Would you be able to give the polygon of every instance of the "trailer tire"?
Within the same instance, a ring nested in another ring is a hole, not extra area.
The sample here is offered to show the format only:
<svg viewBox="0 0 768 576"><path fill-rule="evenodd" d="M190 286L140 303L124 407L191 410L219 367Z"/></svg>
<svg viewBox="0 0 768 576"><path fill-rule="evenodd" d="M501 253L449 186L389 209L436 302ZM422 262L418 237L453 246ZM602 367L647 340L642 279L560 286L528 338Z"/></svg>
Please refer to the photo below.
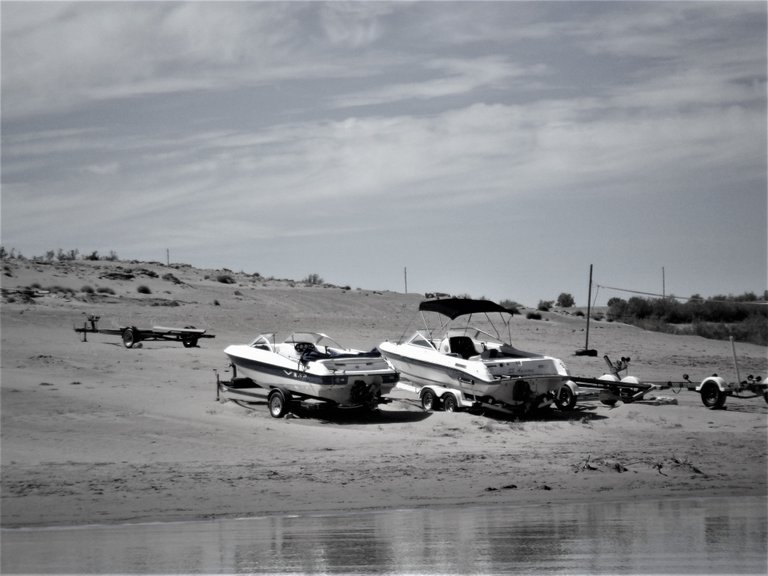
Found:
<svg viewBox="0 0 768 576"><path fill-rule="evenodd" d="M555 403L560 411L569 411L573 409L577 402L576 396L571 388L567 385L563 385L558 391L555 399Z"/></svg>
<svg viewBox="0 0 768 576"><path fill-rule="evenodd" d="M701 388L700 393L703 404L710 409L720 409L724 406L726 399L726 393L722 391L716 382L710 380L704 383Z"/></svg>
<svg viewBox="0 0 768 576"><path fill-rule="evenodd" d="M768 403L768 390L767 390L763 392L763 396L766 403Z"/></svg>
<svg viewBox="0 0 768 576"><path fill-rule="evenodd" d="M454 412L458 410L458 403L455 395L451 393L446 393L443 398L443 407L446 412Z"/></svg>
<svg viewBox="0 0 768 576"><path fill-rule="evenodd" d="M618 389L612 388L614 389L605 389L600 392L598 397L600 402L605 405L613 407L617 404L620 398L620 393Z"/></svg>
<svg viewBox="0 0 768 576"><path fill-rule="evenodd" d="M288 412L289 398L283 392L282 390L275 388L268 394L268 406L270 414L273 418L281 418Z"/></svg>
<svg viewBox="0 0 768 576"><path fill-rule="evenodd" d="M131 327L124 329L122 335L122 339L125 347L131 349L137 341L136 336L135 329Z"/></svg>
<svg viewBox="0 0 768 576"><path fill-rule="evenodd" d="M422 408L427 412L435 410L437 403L437 399L435 393L430 389L425 389L421 394L421 398Z"/></svg>
<svg viewBox="0 0 768 576"><path fill-rule="evenodd" d="M185 348L189 348L196 347L198 342L197 339L184 339L183 338L182 343Z"/></svg>

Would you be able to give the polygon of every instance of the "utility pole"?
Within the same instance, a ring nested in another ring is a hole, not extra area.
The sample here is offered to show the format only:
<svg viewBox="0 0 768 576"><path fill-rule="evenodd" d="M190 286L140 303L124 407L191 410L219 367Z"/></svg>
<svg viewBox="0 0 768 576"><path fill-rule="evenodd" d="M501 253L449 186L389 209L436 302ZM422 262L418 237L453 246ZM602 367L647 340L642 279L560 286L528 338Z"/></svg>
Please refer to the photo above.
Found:
<svg viewBox="0 0 768 576"><path fill-rule="evenodd" d="M408 292L407 279L407 267L404 267L404 280L405 294L409 293Z"/></svg>
<svg viewBox="0 0 768 576"><path fill-rule="evenodd" d="M665 288L665 269L666 268L662 267L662 291L663 299L666 299Z"/></svg>

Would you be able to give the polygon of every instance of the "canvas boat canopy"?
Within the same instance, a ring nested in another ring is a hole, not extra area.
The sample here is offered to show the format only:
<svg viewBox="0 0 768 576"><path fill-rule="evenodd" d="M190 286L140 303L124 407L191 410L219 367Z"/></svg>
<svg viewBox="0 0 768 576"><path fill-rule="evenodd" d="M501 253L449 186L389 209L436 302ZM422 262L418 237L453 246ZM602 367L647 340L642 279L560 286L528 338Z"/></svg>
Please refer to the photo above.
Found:
<svg viewBox="0 0 768 576"><path fill-rule="evenodd" d="M447 299L430 300L421 302L419 306L419 311L435 312L446 316L452 320L460 316L478 313L498 312L499 313L510 313L510 310L494 302L487 300L479 300L459 298L445 298Z"/></svg>

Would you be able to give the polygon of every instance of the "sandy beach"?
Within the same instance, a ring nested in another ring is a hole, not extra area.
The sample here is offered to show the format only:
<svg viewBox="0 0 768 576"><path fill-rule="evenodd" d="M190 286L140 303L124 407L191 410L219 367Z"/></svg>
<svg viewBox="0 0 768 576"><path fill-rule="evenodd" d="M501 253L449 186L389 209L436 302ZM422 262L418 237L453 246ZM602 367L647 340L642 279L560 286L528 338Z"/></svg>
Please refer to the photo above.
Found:
<svg viewBox="0 0 768 576"><path fill-rule="evenodd" d="M66 525L234 517L295 512L605 499L633 501L668 497L766 494L768 427L768 406L762 398L728 398L726 410L707 410L695 392L664 390L650 394L647 401L610 407L596 402L581 403L572 413L553 409L522 420L490 414L423 412L413 391L398 386L391 402L372 415L323 413L312 417L271 418L264 404L251 411L232 402L216 402L216 372L227 378L227 360L222 351L228 344L248 342L261 332L274 331L284 336L299 329L325 332L349 346L366 350L385 340L397 340L414 320L421 295L332 286L313 286L233 272L149 263L90 261L48 264L4 260L2 317L1 430L3 527ZM540 321L514 317L515 345L563 358L572 374L597 377L606 371L601 355L632 357L630 373L646 380L679 380L685 372L696 382L713 373L735 380L730 343L696 337L654 333L618 323L592 322L589 347L599 350L598 358L573 356L584 344L584 318L549 312ZM191 349L174 342L146 342L127 350L118 336L90 334L85 342L72 330L92 314L99 315L101 328L195 325L216 336ZM740 374L768 374L768 349L738 342ZM31 298L15 291L32 286L40 293Z"/></svg>

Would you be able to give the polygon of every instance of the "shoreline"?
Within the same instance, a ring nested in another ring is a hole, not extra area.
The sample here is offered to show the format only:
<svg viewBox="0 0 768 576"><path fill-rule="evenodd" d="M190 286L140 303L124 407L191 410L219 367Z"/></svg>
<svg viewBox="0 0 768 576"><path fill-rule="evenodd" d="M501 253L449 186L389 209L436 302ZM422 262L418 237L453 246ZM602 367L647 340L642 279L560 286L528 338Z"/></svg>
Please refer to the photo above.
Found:
<svg viewBox="0 0 768 576"><path fill-rule="evenodd" d="M556 506L561 504L586 505L612 505L625 502L632 494L622 496L616 495L596 500L594 496L565 497L524 502L488 503L470 502L461 502L430 505L402 507L382 507L339 509L317 509L295 510L283 512L256 513L244 516L221 515L212 517L174 518L163 518L139 520L116 520L97 523L73 524L42 524L1 526L0 532L48 531L53 530L84 530L101 528L183 524L228 521L254 521L262 519L314 517L333 517L429 510L501 508L512 510ZM641 499L643 503L701 500L725 500L749 498L768 504L768 496L765 492L733 494L729 492L710 494L667 494ZM630 502L637 503L637 499Z"/></svg>

